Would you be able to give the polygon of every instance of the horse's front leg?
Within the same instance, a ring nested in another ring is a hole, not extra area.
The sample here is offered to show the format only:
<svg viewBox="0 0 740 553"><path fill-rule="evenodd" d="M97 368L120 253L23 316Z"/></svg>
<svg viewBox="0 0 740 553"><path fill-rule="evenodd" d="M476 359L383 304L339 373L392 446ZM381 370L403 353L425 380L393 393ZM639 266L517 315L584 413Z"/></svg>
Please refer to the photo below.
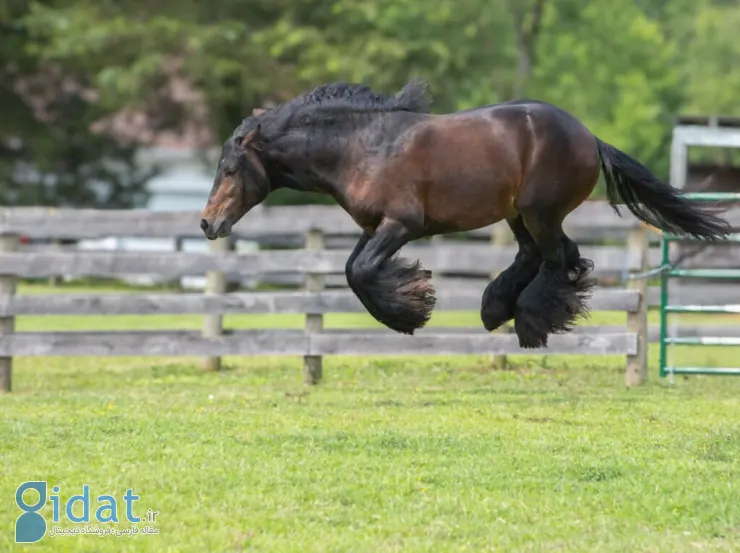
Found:
<svg viewBox="0 0 740 553"><path fill-rule="evenodd" d="M355 294L358 295L358 291L355 289L353 281L353 266L360 252L364 249L371 237L367 232L364 231L354 248L346 262L345 269L345 273L348 284Z"/></svg>
<svg viewBox="0 0 740 553"><path fill-rule="evenodd" d="M355 278L354 265L359 255L370 241L371 237L367 232L363 232L363 233L346 262L345 269L345 273L348 285L355 295L359 298L361 302L369 312L372 312L373 307L372 303L368 302L363 295L363 290L357 287Z"/></svg>
<svg viewBox="0 0 740 553"><path fill-rule="evenodd" d="M394 256L403 245L415 238L415 234L406 224L386 219L377 229L374 237L368 237L365 244L361 247L362 238L355 249L356 255L346 270L349 285L372 316L377 320L393 330L406 334L413 334L415 330L424 326L430 317L435 304L434 289L430 282L431 272L423 269L418 261L412 263L405 259Z"/></svg>

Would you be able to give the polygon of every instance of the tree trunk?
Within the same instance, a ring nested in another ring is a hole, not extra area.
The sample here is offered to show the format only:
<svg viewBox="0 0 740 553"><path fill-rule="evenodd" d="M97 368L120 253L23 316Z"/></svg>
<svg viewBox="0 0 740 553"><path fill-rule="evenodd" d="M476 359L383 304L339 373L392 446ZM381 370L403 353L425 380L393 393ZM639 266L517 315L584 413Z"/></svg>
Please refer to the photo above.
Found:
<svg viewBox="0 0 740 553"><path fill-rule="evenodd" d="M545 0L534 0L531 8L523 4L522 0L512 0L511 8L513 12L518 55L517 68L513 90L513 99L521 99L526 95L527 87L532 74L536 55L536 43L540 32L542 16Z"/></svg>

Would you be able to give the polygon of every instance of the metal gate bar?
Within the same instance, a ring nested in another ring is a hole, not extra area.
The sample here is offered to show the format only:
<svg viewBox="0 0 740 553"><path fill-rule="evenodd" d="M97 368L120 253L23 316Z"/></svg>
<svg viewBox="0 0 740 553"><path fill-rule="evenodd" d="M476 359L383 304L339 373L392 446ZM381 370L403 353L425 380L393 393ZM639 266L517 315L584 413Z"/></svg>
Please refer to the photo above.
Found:
<svg viewBox="0 0 740 553"><path fill-rule="evenodd" d="M661 242L662 250L662 267L668 268L661 272L660 333L660 378L672 374L695 375L731 375L740 376L740 367L711 367L667 366L667 345L721 346L740 346L740 337L713 337L709 336L691 337L667 337L668 313L726 314L740 313L740 305L690 305L668 304L668 284L670 279L693 278L720 280L740 280L740 269L708 269L704 268L686 269L672 268L669 244L676 241L691 242L709 242L703 239L663 233ZM707 201L740 202L740 193L686 193L685 197L696 200ZM734 233L717 243L740 243L740 233Z"/></svg>

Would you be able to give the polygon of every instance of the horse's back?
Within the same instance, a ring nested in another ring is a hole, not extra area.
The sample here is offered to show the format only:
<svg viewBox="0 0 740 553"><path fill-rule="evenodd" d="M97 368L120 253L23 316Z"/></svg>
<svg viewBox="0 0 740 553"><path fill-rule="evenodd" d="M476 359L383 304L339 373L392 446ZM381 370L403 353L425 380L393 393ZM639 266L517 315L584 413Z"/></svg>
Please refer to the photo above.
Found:
<svg viewBox="0 0 740 553"><path fill-rule="evenodd" d="M518 136L523 130L527 135L526 143L528 166L524 170L529 173L537 169L552 173L556 167L566 171L577 171L582 168L590 174L599 164L598 151L594 135L589 130L579 119L567 111L547 102L534 100L513 100L486 106L470 113L477 116L490 118L492 125L503 128L509 136Z"/></svg>
<svg viewBox="0 0 740 553"><path fill-rule="evenodd" d="M492 121L507 121L513 123L531 122L549 128L576 134L584 134L591 135L590 131L579 119L569 112L553 104L544 101L529 99L519 99L480 106L457 112L441 115L447 118L465 118L471 116L490 119Z"/></svg>
<svg viewBox="0 0 740 553"><path fill-rule="evenodd" d="M406 138L407 150L415 153L414 157L444 167L444 159L451 159L450 163L460 169L464 164L476 166L495 164L498 171L505 170L527 172L538 157L568 156L590 165L597 155L596 144L593 135L576 117L564 110L546 102L534 100L512 100L452 113L428 116L412 128Z"/></svg>
<svg viewBox="0 0 740 553"><path fill-rule="evenodd" d="M593 136L577 119L565 111L545 102L526 100L516 100L448 114L426 116L410 129L404 140L403 154L384 167L384 180L414 182L428 219L435 221L438 228L460 230L476 228L515 215L520 198L533 194L544 197L551 196L553 188L561 190L565 208L570 209L573 197L580 201L582 194L577 190L589 188L598 176L598 154Z"/></svg>

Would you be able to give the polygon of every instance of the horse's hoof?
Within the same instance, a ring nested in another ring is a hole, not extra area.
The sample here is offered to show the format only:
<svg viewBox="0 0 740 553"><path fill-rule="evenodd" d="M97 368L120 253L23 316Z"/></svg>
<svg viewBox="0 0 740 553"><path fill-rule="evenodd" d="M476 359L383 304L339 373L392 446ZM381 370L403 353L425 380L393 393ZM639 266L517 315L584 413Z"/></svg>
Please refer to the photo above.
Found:
<svg viewBox="0 0 740 553"><path fill-rule="evenodd" d="M545 322L535 314L526 312L519 309L515 319L514 329L519 339L520 347L526 349L534 349L547 347L549 330L541 323Z"/></svg>
<svg viewBox="0 0 740 553"><path fill-rule="evenodd" d="M520 348L525 349L532 349L547 348L548 336L547 334L541 336L531 335L525 335L519 336L519 342Z"/></svg>
<svg viewBox="0 0 740 553"><path fill-rule="evenodd" d="M504 324L513 318L510 307L499 301L495 301L490 304L484 306L481 310L480 316L486 331L491 332Z"/></svg>

